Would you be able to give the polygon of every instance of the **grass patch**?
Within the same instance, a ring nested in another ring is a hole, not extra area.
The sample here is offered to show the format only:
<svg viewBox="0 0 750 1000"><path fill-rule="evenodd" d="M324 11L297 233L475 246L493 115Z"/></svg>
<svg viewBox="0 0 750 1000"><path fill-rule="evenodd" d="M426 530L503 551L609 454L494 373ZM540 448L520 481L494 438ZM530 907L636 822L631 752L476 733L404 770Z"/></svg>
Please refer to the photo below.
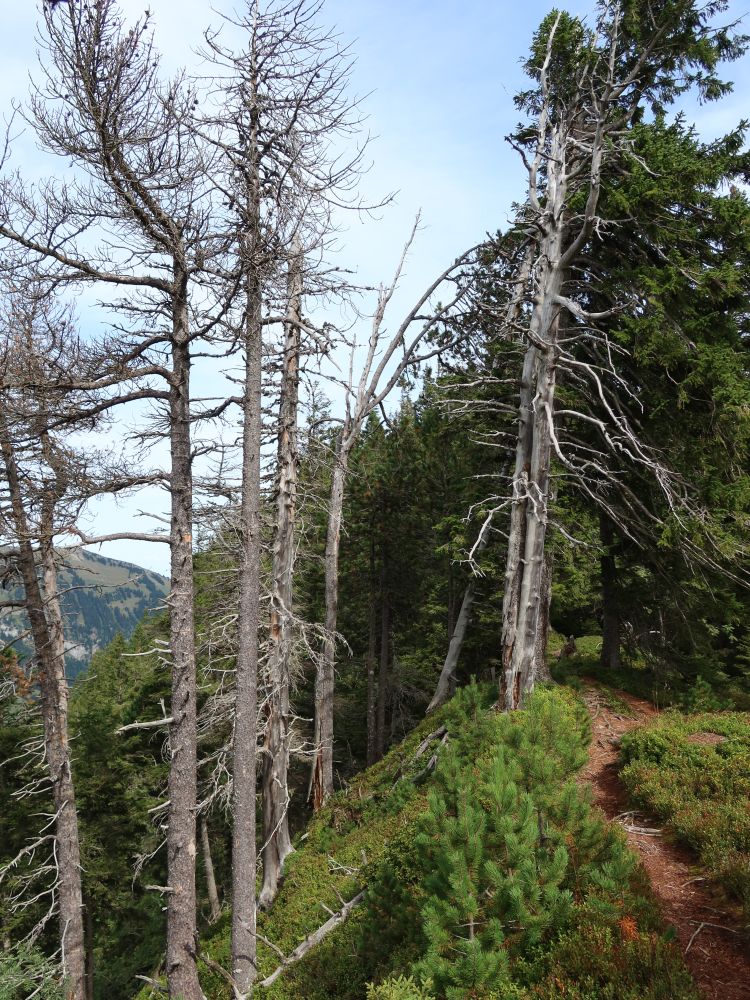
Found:
<svg viewBox="0 0 750 1000"><path fill-rule="evenodd" d="M696 851L701 863L732 897L741 902L746 918L750 921L750 714L735 712L704 713L685 716L670 711L654 723L625 735L622 740L623 779L632 799L667 824L678 838Z"/></svg>

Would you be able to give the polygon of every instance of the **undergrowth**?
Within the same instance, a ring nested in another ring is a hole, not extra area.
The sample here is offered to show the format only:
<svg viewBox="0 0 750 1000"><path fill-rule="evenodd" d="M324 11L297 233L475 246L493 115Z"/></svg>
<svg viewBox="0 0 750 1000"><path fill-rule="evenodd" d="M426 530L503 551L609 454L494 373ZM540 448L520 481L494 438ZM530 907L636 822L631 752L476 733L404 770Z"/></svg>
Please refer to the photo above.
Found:
<svg viewBox="0 0 750 1000"><path fill-rule="evenodd" d="M575 783L590 737L587 712L571 690L537 690L523 712L503 716L490 710L494 692L472 685L340 794L312 822L289 861L284 884L270 914L260 914L260 931L286 955L327 919L327 913L366 887L365 902L301 961L287 969L269 988L256 987L255 996L277 1000L548 1000L560 996L581 1000L696 1000L695 990L651 899L645 878L619 829L603 823L591 809L588 794ZM227 916L200 945L204 953L229 968L229 921ZM426 777L424 767L438 741L417 759L418 745L441 725L449 732L435 771ZM208 1000L230 1000L226 981L201 963L201 980ZM262 942L259 946L259 979L278 967L278 956Z"/></svg>
<svg viewBox="0 0 750 1000"><path fill-rule="evenodd" d="M730 894L742 903L746 918L750 920L750 743L750 714L733 712L686 715L667 713L648 726L625 735L622 740L623 779L633 800L668 824L677 836L696 851L702 863Z"/></svg>

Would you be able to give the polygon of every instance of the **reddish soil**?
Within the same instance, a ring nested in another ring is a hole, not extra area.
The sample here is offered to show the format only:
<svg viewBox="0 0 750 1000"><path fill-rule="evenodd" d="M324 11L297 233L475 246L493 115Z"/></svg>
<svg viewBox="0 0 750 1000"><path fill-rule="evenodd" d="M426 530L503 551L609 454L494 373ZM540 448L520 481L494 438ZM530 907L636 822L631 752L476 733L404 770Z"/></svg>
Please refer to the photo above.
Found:
<svg viewBox="0 0 750 1000"><path fill-rule="evenodd" d="M659 831L660 823L629 808L624 788L618 776L618 738L624 733L647 722L658 714L651 704L618 691L617 698L628 704L631 714L627 717L607 706L606 692L591 683L585 696L591 714L593 735L588 764L582 778L592 784L595 800L608 818L620 822L625 830L630 846L639 853L667 923L674 925L687 964L704 1000L747 1000L750 996L750 941L744 932L739 912L702 877L693 853L669 840L668 833Z"/></svg>

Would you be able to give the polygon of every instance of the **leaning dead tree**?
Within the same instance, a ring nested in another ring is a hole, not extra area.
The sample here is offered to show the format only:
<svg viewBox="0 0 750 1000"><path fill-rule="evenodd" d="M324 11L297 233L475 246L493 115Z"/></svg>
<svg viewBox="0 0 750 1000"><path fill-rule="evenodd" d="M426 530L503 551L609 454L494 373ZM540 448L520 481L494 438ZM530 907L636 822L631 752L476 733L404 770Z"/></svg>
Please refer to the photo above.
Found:
<svg viewBox="0 0 750 1000"><path fill-rule="evenodd" d="M42 34L44 60L25 115L43 147L79 168L69 182L47 181L32 192L6 168L0 186L0 230L6 271L19 264L67 284L86 283L121 291L121 297L110 304L120 320L120 337L112 342L107 374L89 379L90 387L118 387L117 400L151 399L160 409L158 433L168 438L171 468L158 479L169 492L171 568L169 657L172 675L168 833L167 974L171 996L197 1000L201 995L195 960L196 908L196 691L192 543L192 468L195 456L190 395L191 344L205 331L190 292L215 257L210 227L212 205L205 188L206 163L190 123L195 96L179 79L164 85L159 76L159 60L151 41L149 15L126 27L114 0L100 0L93 4L71 3L45 7ZM211 290L203 284L200 303L211 309Z"/></svg>
<svg viewBox="0 0 750 1000"><path fill-rule="evenodd" d="M65 633L60 603L54 543L57 533L77 515L84 502L80 495L78 458L48 428L64 409L76 408L71 397L60 399L53 386L58 363L64 367L69 317L32 286L27 284L20 295L5 298L0 316L0 482L0 530L3 570L20 578L22 594L20 604L28 617L34 654L34 676L39 686L44 737L43 753L53 801L54 861L52 898L58 914L61 970L70 1000L86 1000L86 971L79 835L68 731L68 687L65 672Z"/></svg>
<svg viewBox="0 0 750 1000"><path fill-rule="evenodd" d="M711 18L728 6L723 2L709 4L666 2L637 20L628 3L601 0L595 29L560 11L549 16L538 31L526 69L533 81L532 89L518 97L517 104L532 120L510 139L520 154L528 175L527 199L520 208L514 229L525 245L526 259L511 283L502 336L519 338L526 345L521 381L503 611L501 701L507 709L517 708L534 684L540 631L546 618L545 539L549 516L552 457L598 504L607 503L602 483L618 487L607 456L616 456L647 472L657 482L670 509L682 505L681 487L655 450L642 441L621 400L636 394L616 372L617 347L607 337L605 324L629 305L628 297L601 311L591 311L587 261L612 237L612 224L599 214L604 171L626 170L633 149L627 132L647 106L658 111L694 82L707 97L722 91L714 72L717 58L737 55L730 29L712 29ZM556 387L561 370L577 385L585 384L600 413L556 408ZM561 444L560 423L588 425L598 442L572 453Z"/></svg>
<svg viewBox="0 0 750 1000"><path fill-rule="evenodd" d="M424 343L430 332L439 328L450 328L454 310L467 293L469 287L464 268L474 251L469 251L455 261L433 281L408 311L393 334L388 334L384 328L386 310L399 283L405 260L417 230L418 219L404 250L392 281L380 289L368 336L363 343L352 340L348 379L342 384L345 391L344 416L336 435L332 465L325 552L325 642L316 672L315 691L314 750L310 781L310 797L315 809L320 808L333 791L334 689L338 610L339 556L345 486L352 451L358 440L368 416L380 407L408 369L416 367L445 349L445 345L433 349ZM433 304L433 298L441 289L447 296L444 303ZM355 369L360 351L365 353L355 381Z"/></svg>

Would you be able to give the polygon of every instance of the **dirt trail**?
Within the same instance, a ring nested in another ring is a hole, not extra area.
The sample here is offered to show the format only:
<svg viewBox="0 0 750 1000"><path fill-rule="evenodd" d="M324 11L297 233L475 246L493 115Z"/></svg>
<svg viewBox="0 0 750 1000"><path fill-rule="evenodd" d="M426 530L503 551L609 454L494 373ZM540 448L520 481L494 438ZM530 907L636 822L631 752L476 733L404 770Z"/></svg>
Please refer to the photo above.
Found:
<svg viewBox="0 0 750 1000"><path fill-rule="evenodd" d="M626 717L607 705L606 692L591 683L585 694L592 721L593 736L588 763L581 777L592 784L595 800L609 819L616 819L624 826L630 846L639 853L667 922L675 926L685 959L704 1000L747 1000L750 996L750 943L744 934L737 913L732 913L725 900L712 893L696 867L695 857L686 849L672 843L664 834L642 832L659 828L658 823L640 814L630 813L624 788L617 773L618 756L617 741L619 736L655 717L658 712L648 703L618 691L618 698L629 705L633 717Z"/></svg>

